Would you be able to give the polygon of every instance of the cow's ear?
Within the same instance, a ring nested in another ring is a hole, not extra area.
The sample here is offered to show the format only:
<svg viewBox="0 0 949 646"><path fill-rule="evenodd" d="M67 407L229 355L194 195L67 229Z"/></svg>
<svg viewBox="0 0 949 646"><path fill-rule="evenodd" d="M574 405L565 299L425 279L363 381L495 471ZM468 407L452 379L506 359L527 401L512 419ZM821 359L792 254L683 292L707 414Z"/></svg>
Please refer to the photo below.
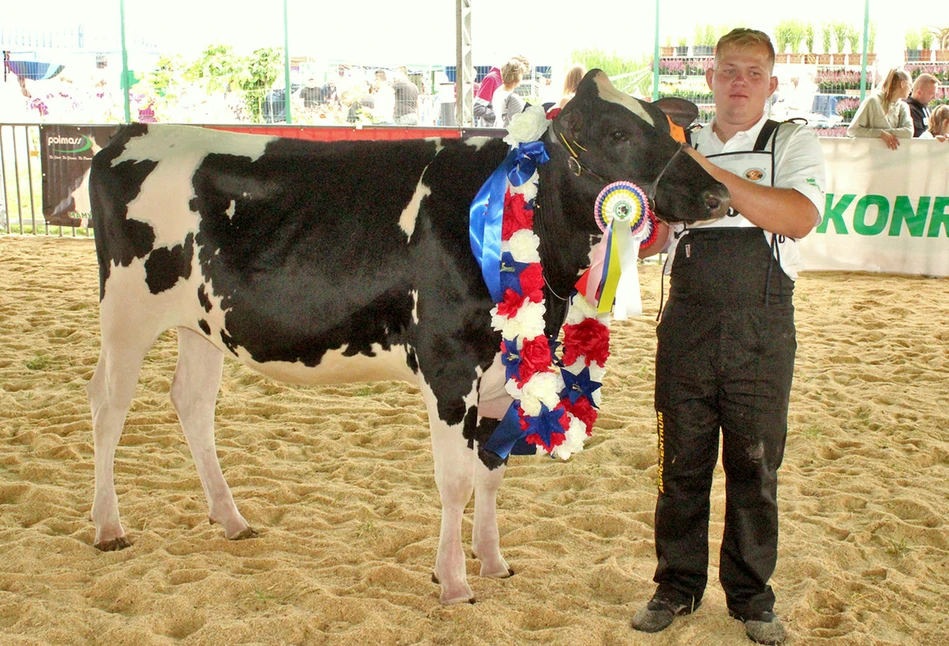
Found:
<svg viewBox="0 0 949 646"><path fill-rule="evenodd" d="M560 113L556 118L562 131L569 133L575 137L579 136L583 125L583 110L576 108L580 102L575 97Z"/></svg>
<svg viewBox="0 0 949 646"><path fill-rule="evenodd" d="M698 109L695 104L685 99L677 97L663 97L653 102L653 105L658 107L668 116L672 123L684 129L688 129L698 117Z"/></svg>

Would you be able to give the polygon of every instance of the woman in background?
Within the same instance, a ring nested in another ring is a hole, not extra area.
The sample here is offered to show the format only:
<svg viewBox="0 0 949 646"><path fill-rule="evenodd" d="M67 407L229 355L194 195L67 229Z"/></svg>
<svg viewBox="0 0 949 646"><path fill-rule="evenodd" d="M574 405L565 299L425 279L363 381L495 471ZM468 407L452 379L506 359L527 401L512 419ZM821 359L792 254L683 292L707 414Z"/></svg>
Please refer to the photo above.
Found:
<svg viewBox="0 0 949 646"><path fill-rule="evenodd" d="M562 97L559 102L555 107L558 108L563 108L570 99L572 99L580 82L586 73L586 69L583 65L577 64L570 67L565 76Z"/></svg>
<svg viewBox="0 0 949 646"><path fill-rule="evenodd" d="M860 137L881 138L888 149L895 150L899 147L899 138L913 138L913 125L908 106L903 100L909 96L912 86L910 76L905 70L894 68L887 75L880 89L861 103L846 133L852 137Z"/></svg>

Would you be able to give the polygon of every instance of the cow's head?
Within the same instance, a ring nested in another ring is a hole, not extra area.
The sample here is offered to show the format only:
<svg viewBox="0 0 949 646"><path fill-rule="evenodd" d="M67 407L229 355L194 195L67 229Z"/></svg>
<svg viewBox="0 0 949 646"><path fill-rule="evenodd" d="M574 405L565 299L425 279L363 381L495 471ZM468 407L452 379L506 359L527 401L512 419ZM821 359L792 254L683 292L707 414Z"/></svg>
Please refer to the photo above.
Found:
<svg viewBox="0 0 949 646"><path fill-rule="evenodd" d="M596 196L603 187L615 181L631 181L645 191L658 218L667 222L691 222L722 217L729 208L728 189L705 172L670 134L670 119L681 124L688 118L679 102L650 103L636 99L615 89L603 71L595 69L586 74L572 99L555 118L549 133L552 143L548 146L553 164L565 164L576 179L572 182L580 192ZM670 114L668 119L664 107Z"/></svg>

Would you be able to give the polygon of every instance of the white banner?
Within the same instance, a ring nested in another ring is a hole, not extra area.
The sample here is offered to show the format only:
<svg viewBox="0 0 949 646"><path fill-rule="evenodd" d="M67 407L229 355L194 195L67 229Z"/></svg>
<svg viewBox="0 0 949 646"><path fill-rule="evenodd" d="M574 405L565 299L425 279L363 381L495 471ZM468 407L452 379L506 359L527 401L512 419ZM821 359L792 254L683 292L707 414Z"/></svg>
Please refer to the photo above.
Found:
<svg viewBox="0 0 949 646"><path fill-rule="evenodd" d="M930 140L902 140L897 151L891 151L878 139L821 138L827 171L826 205L823 220L800 244L806 270L853 270L949 277L949 144Z"/></svg>

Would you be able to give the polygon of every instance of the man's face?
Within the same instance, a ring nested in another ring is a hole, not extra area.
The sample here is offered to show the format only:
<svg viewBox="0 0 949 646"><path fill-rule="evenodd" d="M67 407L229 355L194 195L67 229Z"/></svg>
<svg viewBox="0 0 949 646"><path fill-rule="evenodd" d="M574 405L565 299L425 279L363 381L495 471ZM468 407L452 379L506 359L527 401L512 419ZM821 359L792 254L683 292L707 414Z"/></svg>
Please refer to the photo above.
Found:
<svg viewBox="0 0 949 646"><path fill-rule="evenodd" d="M934 99L936 91L936 85L932 83L928 83L920 86L914 93L914 98L924 105L927 105Z"/></svg>
<svg viewBox="0 0 949 646"><path fill-rule="evenodd" d="M706 71L706 80L713 93L716 109L716 118L735 125L742 125L758 120L763 113L765 102L776 90L778 82L776 77L772 75L773 66L765 46L752 46L743 48L727 47L725 51L720 53L714 67Z"/></svg>

